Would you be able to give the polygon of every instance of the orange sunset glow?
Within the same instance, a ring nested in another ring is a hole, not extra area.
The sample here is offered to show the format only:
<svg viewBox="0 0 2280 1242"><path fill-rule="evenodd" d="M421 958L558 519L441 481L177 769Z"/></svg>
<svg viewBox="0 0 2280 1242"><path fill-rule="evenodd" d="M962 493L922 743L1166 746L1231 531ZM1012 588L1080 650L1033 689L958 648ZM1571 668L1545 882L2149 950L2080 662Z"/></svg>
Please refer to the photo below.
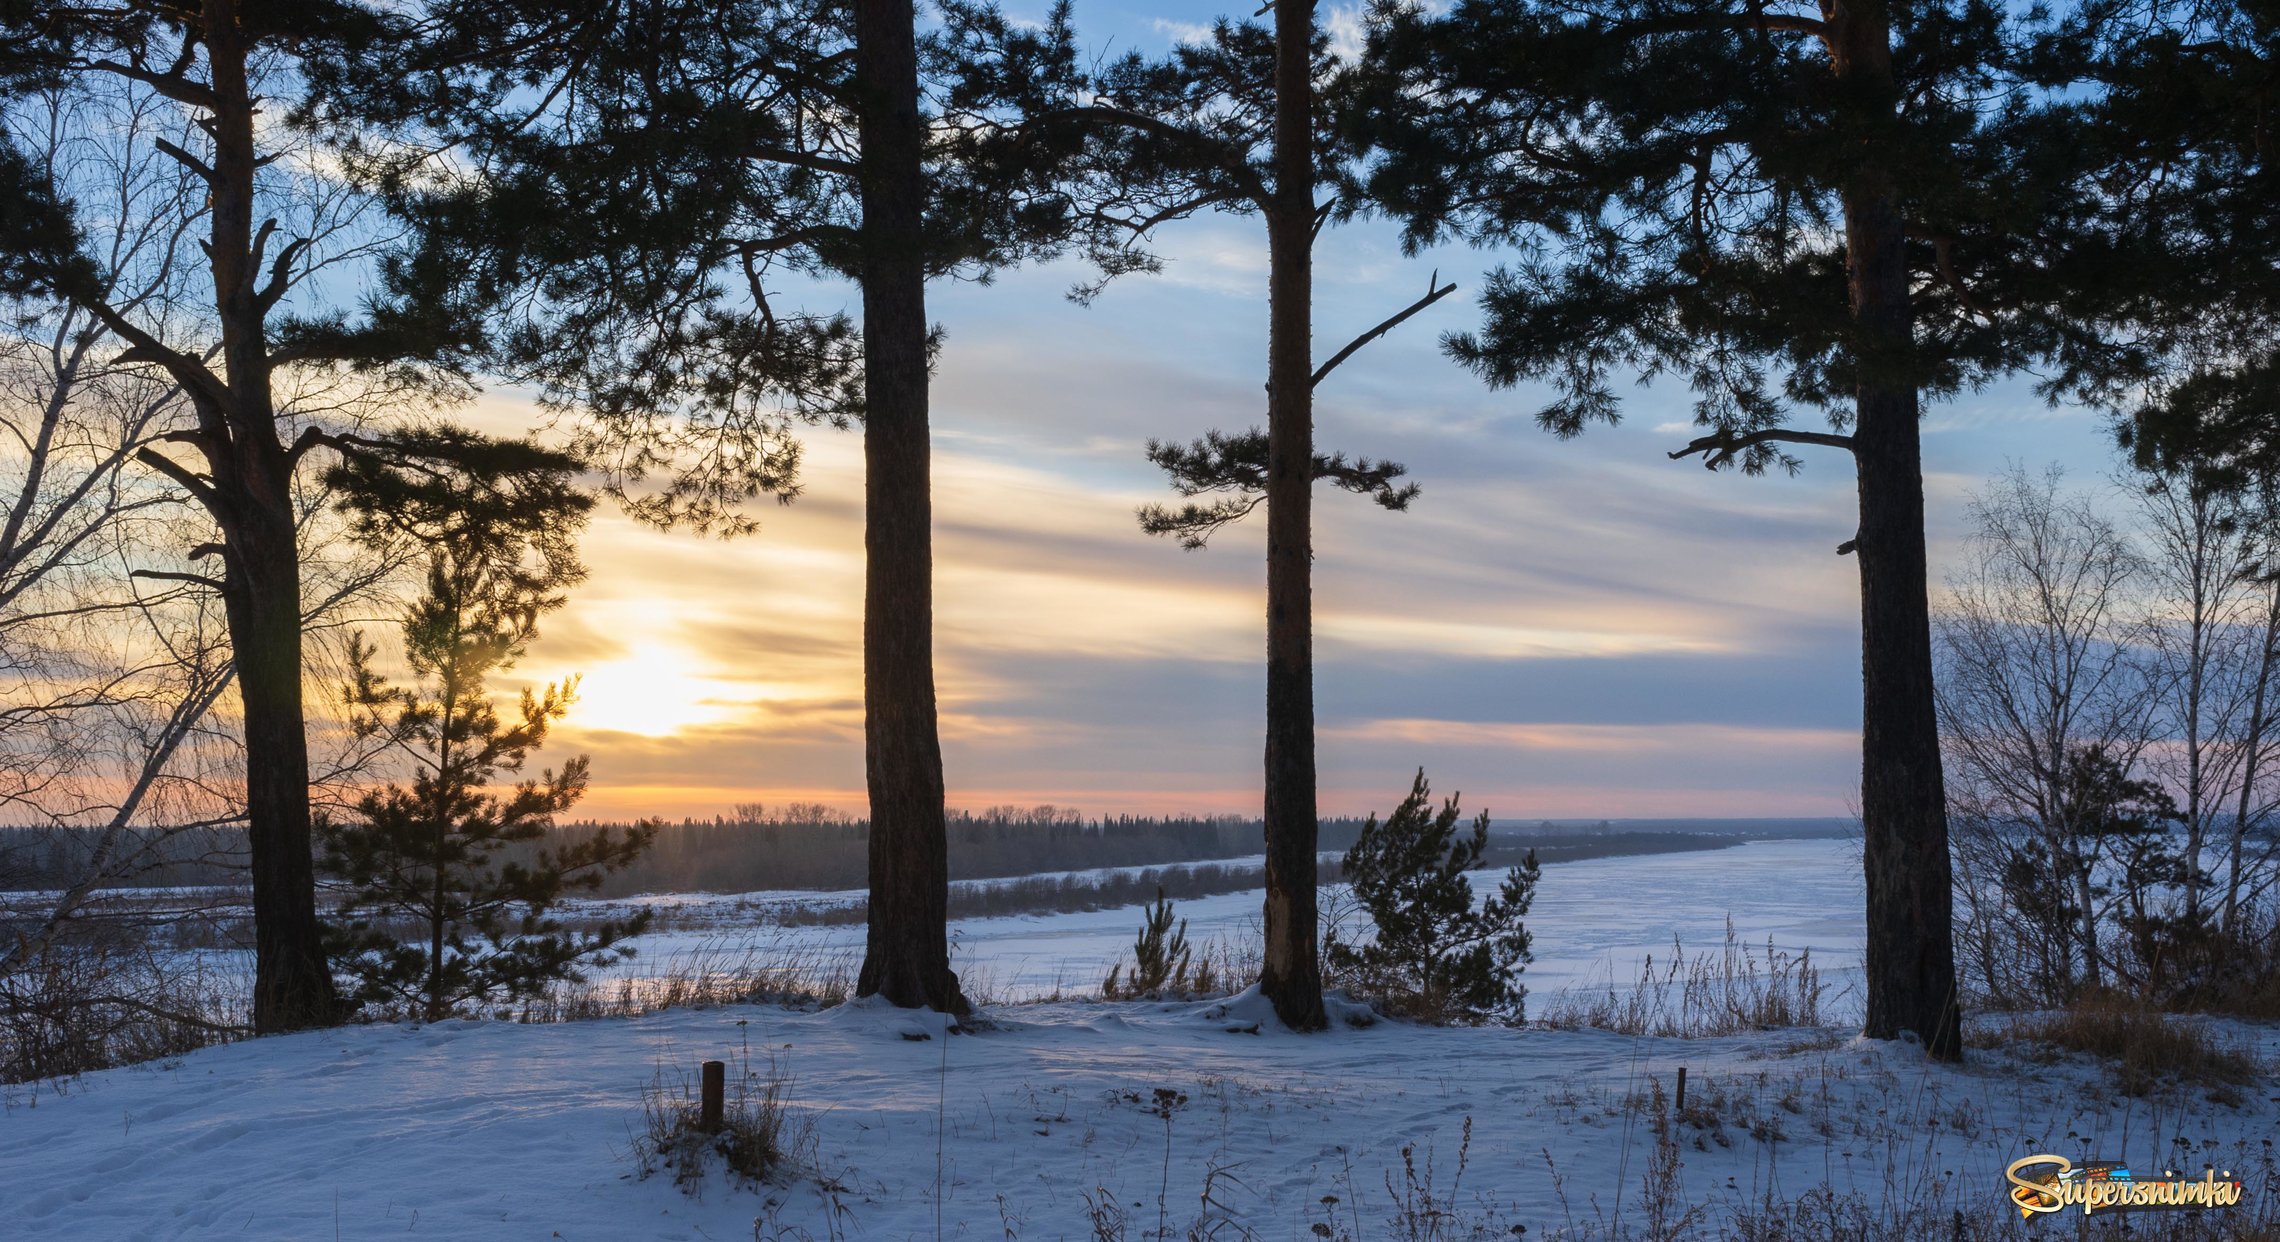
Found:
<svg viewBox="0 0 2280 1242"><path fill-rule="evenodd" d="M1357 359L1324 392L1317 418L1325 445L1401 459L1426 489L1410 513L1392 514L1326 489L1316 502L1317 688L1324 812L1357 814L1387 802L1418 764L1503 817L1848 814L1858 780L1857 586L1852 562L1831 552L1852 530L1850 477L1831 467L1768 480L1712 474L1664 455L1685 438L1684 393L1644 389L1627 424L1562 444L1530 426L1531 394L1492 394L1440 356L1433 333L1468 322L1455 299ZM1052 802L1089 813L1256 812L1263 687L1263 526L1239 525L1195 553L1139 533L1133 509L1167 495L1141 444L1255 421L1263 329L1257 311L1255 238L1229 223L1200 230L1161 279L1116 286L1090 310L1060 300L1061 270L1025 270L988 288L944 287L935 308L950 338L934 388L937 686L952 808ZM558 753L591 753L594 782L581 816L712 816L743 802L817 801L862 814L860 434L806 431L803 494L791 505L757 504L758 533L730 540L645 528L604 504L583 543L591 573L517 672L535 680L582 673L581 701L559 733ZM2089 415L2057 419L2022 394L1989 393L1928 427L1936 552L1960 524L1960 498L2023 446L2093 458L2105 445ZM1329 322L1363 321L1382 299L1373 265L1395 263L1389 238L1341 240L1366 262L1326 269L1319 293ZM462 414L489 430L519 431L544 417L514 391L492 391Z"/></svg>

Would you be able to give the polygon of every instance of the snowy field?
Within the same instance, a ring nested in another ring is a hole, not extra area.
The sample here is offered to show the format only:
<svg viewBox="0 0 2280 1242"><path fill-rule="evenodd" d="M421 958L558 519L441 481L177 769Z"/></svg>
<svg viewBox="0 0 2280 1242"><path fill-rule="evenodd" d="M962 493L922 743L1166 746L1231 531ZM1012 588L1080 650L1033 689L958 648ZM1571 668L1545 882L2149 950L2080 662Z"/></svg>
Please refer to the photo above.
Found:
<svg viewBox="0 0 2280 1242"><path fill-rule="evenodd" d="M1003 1008L979 1034L944 1037L930 1017L859 1005L809 1014L751 1006L537 1027L472 1021L353 1028L211 1048L172 1063L101 1073L0 1115L0 1232L21 1239L320 1238L566 1239L1404 1237L1396 1218L1430 1198L1489 1236L1582 1237L1648 1229L1658 1181L1707 1228L1766 1201L1791 1202L1820 1186L2000 1219L2003 1166L2037 1151L2233 1169L2266 1159L2279 1108L2259 1096L2237 1110L2190 1096L2132 1101L2104 1092L2087 1066L2038 1066L1983 1052L1962 1068L1930 1068L1909 1050L1796 1031L1681 1042L1586 1032L1426 1029L1391 1023L1304 1037L1278 1032L1257 1006L1077 1003ZM716 1171L691 1196L665 1176L634 1177L644 1086L721 1055L738 1065L748 1044L754 1069L787 1072L801 1169L778 1185L738 1189ZM1668 1124L1676 1166L1657 1178L1653 1088L1670 1089L1680 1065L1690 1068L1688 1117Z"/></svg>
<svg viewBox="0 0 2280 1242"><path fill-rule="evenodd" d="M1911 1047L1862 1042L1840 1027L1679 1041L1591 1031L1421 1028L1392 1021L1294 1037L1251 997L1213 1004L1054 1002L993 1007L969 1034L945 1034L938 1018L863 1004L810 1013L746 1005L546 1026L474 1021L357 1027L241 1043L67 1083L9 1089L0 1119L0 1237L31 1239L632 1239L1710 1237L1770 1205L1824 1204L1826 1193L1873 1217L1909 1204L2034 1238L2075 1222L2021 1222L2002 1203L2005 1165L2034 1152L2243 1173L2253 1199L2269 1187L2280 1084L2262 1083L2228 1105L2186 1088L2137 1099L2115 1094L2092 1063L1977 1049L1963 1067L1930 1066ZM1859 948L1857 867L1849 843L1806 841L1547 866L1535 913L1534 995L1633 979L1645 954L1722 941L1729 909L1739 936L1849 968ZM667 1175L637 1176L645 1090L680 1088L704 1058L728 1059L732 1075L784 1076L797 1165L773 1185L737 1186L717 1169L689 1194ZM959 923L959 965L1004 991L1096 982L1137 922L1129 911ZM1192 938L1236 933L1255 915L1255 893L1184 903ZM797 935L824 946L855 942L861 928L726 929L710 937ZM2227 1035L2280 1058L2280 1031L2227 1025ZM1688 1068L1688 1110L1656 1106ZM658 936L643 961L688 950ZM1835 1236L1810 1221L1786 1237Z"/></svg>
<svg viewBox="0 0 2280 1242"><path fill-rule="evenodd" d="M1825 839L1751 842L1721 850L1609 857L1546 865L1529 918L1536 960L1523 977L1534 995L1545 996L1564 988L1630 985L1648 956L1664 961L1675 938L1692 953L1721 944L1730 915L1738 939L1762 951L1769 938L1781 951L1811 950L1838 1009L1848 1006L1862 942L1862 883L1857 842ZM1097 990L1110 965L1129 951L1141 919L1138 907L1102 911L957 920L952 925L954 966L977 994L1010 1001ZM860 957L865 931L860 924L782 927L770 922L771 907L790 900L813 902L818 893L725 895L682 894L636 901L671 905L674 928L636 939L637 957L604 973L606 978L645 979L690 968L722 970L794 956L851 963ZM1262 894L1252 890L1175 903L1191 943L1256 941ZM1475 895L1485 900L1499 879L1494 872L1474 875ZM1323 889L1324 908L1336 905L1343 885ZM583 903L594 914L632 902Z"/></svg>

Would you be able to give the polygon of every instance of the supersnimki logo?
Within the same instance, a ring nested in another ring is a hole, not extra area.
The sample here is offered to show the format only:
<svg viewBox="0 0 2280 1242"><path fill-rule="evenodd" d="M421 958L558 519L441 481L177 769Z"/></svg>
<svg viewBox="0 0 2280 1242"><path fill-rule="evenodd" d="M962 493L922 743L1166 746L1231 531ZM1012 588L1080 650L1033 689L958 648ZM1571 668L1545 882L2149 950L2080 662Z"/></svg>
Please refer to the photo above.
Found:
<svg viewBox="0 0 2280 1242"><path fill-rule="evenodd" d="M2186 1178L2170 1170L2160 1178L2137 1178L2125 1163L2092 1160L2079 1165L2065 1157L2039 1153L2012 1162L2006 1170L2009 1202L2026 1218L2078 1208L2084 1214L2125 1211L2223 1208L2239 1205L2245 1192L2241 1181L2229 1171L2208 1170L2199 1178Z"/></svg>

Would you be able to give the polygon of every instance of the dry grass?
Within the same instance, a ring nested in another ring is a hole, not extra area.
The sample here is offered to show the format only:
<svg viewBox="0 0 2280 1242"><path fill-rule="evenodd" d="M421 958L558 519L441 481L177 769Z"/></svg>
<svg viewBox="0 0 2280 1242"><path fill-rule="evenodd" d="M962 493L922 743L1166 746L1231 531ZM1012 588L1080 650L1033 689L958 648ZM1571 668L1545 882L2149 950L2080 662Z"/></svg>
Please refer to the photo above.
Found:
<svg viewBox="0 0 2280 1242"><path fill-rule="evenodd" d="M2226 1038L2207 1021L2164 1014L2138 1001L2114 995L2099 995L2083 998L2062 1011L2018 1016L1992 1037L1999 1043L2036 1045L2053 1051L2087 1054L2112 1064L2116 1086L2126 1095L2139 1096L2174 1087L2203 1088L2217 1102L2238 1105L2242 1088L2261 1082L2269 1070L2248 1046Z"/></svg>
<svg viewBox="0 0 2280 1242"><path fill-rule="evenodd" d="M2266 1020L2280 1020L2280 905L2248 912L2233 933L2212 933L2207 943L2190 956L2183 970L2170 970L2196 980L2192 986L2175 989L2167 1008Z"/></svg>
<svg viewBox="0 0 2280 1242"><path fill-rule="evenodd" d="M1629 1035L1694 1038L1789 1027L1819 1027L1827 1020L1827 990L1808 950L1792 953L1767 943L1762 950L1740 941L1729 918L1722 946L1710 953L1690 955L1676 939L1663 963L1648 957L1634 986L1627 990L1567 990L1554 995L1542 1008L1539 1024L1559 1029L1594 1028Z"/></svg>
<svg viewBox="0 0 2280 1242"><path fill-rule="evenodd" d="M2243 1139L2227 1153L2203 1153L2241 1176L2247 1190L2240 1206L2219 1210L2138 1211L2085 1218L2073 1215L2024 1223L1972 1178L1949 1176L1889 1177L1873 1190L1844 1189L1825 1183L1749 1201L1685 1186L1677 1153L1680 1126L1695 1109L1671 1113L1656 1081L1646 1090L1621 1105L1644 1120L1656 1145L1633 1199L1611 1214L1595 1194L1585 1209L1570 1201L1565 1176L1547 1149L1544 1157L1565 1225L1551 1234L1568 1242L2014 1242L2046 1236L2094 1242L2280 1242L2280 1159L2271 1143ZM1884 1122L1862 1151L1870 1156L1881 1145L1885 1169L1908 1168L1901 1131ZM1603 1172L1591 1170L1587 1186Z"/></svg>
<svg viewBox="0 0 2280 1242"><path fill-rule="evenodd" d="M564 984L516 1009L502 1009L493 1016L525 1022L548 1023L646 1015L673 1008L701 1008L750 1003L776 1004L794 1008L822 1008L840 1003L852 995L855 963L849 954L813 949L766 953L750 949L732 952L702 946L670 956L638 978Z"/></svg>
<svg viewBox="0 0 2280 1242"><path fill-rule="evenodd" d="M795 1152L811 1138L805 1127L795 1121L786 1103L792 1080L772 1057L756 1071L747 1051L728 1070L721 1129L709 1132L702 1124L700 1100L692 1093L689 1073L661 1068L642 1092L644 1126L633 1151L638 1173L645 1178L661 1172L670 1173L676 1185L695 1195L716 1162L737 1184L756 1185L776 1177L792 1164Z"/></svg>
<svg viewBox="0 0 2280 1242"><path fill-rule="evenodd" d="M57 944L36 952L0 973L0 1084L52 1082L107 1068L177 1055L244 1036L249 1015L235 993L196 964L142 947Z"/></svg>

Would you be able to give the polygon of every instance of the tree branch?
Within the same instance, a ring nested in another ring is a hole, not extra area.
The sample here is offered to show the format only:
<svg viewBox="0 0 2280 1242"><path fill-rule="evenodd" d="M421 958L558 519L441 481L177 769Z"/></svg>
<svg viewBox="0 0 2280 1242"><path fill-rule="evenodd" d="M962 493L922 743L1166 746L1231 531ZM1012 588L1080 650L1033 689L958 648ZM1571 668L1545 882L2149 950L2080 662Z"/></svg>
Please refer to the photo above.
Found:
<svg viewBox="0 0 2280 1242"><path fill-rule="evenodd" d="M1149 115L1103 104L1092 104L1056 110L1037 118L1036 125L1068 120L1105 123L1145 133L1164 141L1197 150L1205 156L1207 164L1233 179L1241 196L1247 198L1262 211L1272 210L1272 196L1255 171L1243 160L1209 137Z"/></svg>
<svg viewBox="0 0 2280 1242"><path fill-rule="evenodd" d="M179 572L137 569L130 572L128 577L151 580L180 582L203 586L218 592L225 590L225 586L221 581L202 575Z"/></svg>
<svg viewBox="0 0 2280 1242"><path fill-rule="evenodd" d="M87 298L79 302L113 333L128 342L129 346L115 361L124 362L153 363L165 370L177 383L213 401L227 403L228 390L199 359L168 346L130 321L100 298Z"/></svg>
<svg viewBox="0 0 2280 1242"><path fill-rule="evenodd" d="M1428 283L1430 292L1407 307L1354 339L1315 371L1310 385L1317 387L1335 368L1368 343L1384 335L1405 321L1454 291L1458 287L1453 282L1437 288L1433 287L1438 275L1436 270Z"/></svg>
<svg viewBox="0 0 2280 1242"><path fill-rule="evenodd" d="M328 447L348 458L389 448L385 443L347 433L331 433L314 426L303 429L287 452L288 468L296 466L309 451L319 446Z"/></svg>
<svg viewBox="0 0 2280 1242"><path fill-rule="evenodd" d="M1230 189L1208 193L1166 207L1143 219L1136 221L1118 221L1137 235L1145 233L1157 226L1210 206L1214 206L1244 197L1242 192Z"/></svg>
<svg viewBox="0 0 2280 1242"><path fill-rule="evenodd" d="M271 264L268 282L256 294L256 305L265 313L276 305L291 286L291 264L310 246L310 239L297 237L290 240L281 248Z"/></svg>
<svg viewBox="0 0 2280 1242"><path fill-rule="evenodd" d="M164 475L188 492L202 506L217 517L221 516L218 496L211 484L179 463L152 448L145 447L137 452L136 460Z"/></svg>
<svg viewBox="0 0 2280 1242"><path fill-rule="evenodd" d="M1937 270L1941 279L1956 295L1960 304L1967 313L1991 322L1994 316L1991 310L1976 297L1960 276L1954 262L1955 236L1947 233L1932 233L1921 229L1911 228L1906 231L1911 236L1929 239L1933 245Z"/></svg>
<svg viewBox="0 0 2280 1242"><path fill-rule="evenodd" d="M212 168L176 144L164 138L154 139L153 145L156 149L173 158L210 185L214 177L214 173Z"/></svg>
<svg viewBox="0 0 2280 1242"><path fill-rule="evenodd" d="M1263 491L1246 495L1220 498L1204 504L1190 502L1177 508L1155 503L1139 506L1136 515L1141 529L1145 534L1174 536L1182 550L1195 551L1206 549L1210 537L1221 529L1239 521L1265 502Z"/></svg>
<svg viewBox="0 0 2280 1242"><path fill-rule="evenodd" d="M746 154L753 158L811 170L850 176L860 175L861 169L859 164L829 156L787 148L757 146L747 149Z"/></svg>
<svg viewBox="0 0 2280 1242"><path fill-rule="evenodd" d="M176 70L160 73L108 60L81 61L84 68L117 74L150 87L162 96L191 107L212 111L218 107L217 98L206 85L192 80L181 74L179 62Z"/></svg>
<svg viewBox="0 0 2280 1242"><path fill-rule="evenodd" d="M1853 437L1831 433L1821 433L1781 427L1774 427L1738 434L1728 429L1722 429L1692 441L1682 449L1668 453L1668 457L1675 460L1699 453L1704 455L1705 468L1718 469L1729 463L1739 453L1761 444L1777 442L1816 445L1854 451Z"/></svg>

